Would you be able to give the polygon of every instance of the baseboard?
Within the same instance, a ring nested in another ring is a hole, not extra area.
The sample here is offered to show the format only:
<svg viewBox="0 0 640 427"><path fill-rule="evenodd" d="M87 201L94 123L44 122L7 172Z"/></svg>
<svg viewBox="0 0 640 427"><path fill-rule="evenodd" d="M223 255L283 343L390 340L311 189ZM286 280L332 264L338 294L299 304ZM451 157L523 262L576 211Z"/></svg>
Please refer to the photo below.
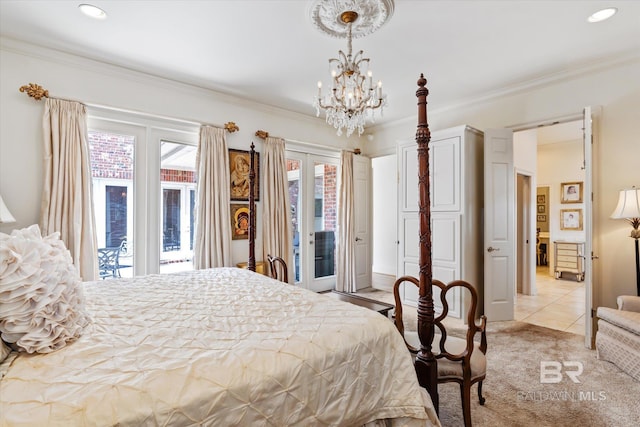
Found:
<svg viewBox="0 0 640 427"><path fill-rule="evenodd" d="M393 285L397 276L388 274L372 272L372 288L388 292L393 292Z"/></svg>

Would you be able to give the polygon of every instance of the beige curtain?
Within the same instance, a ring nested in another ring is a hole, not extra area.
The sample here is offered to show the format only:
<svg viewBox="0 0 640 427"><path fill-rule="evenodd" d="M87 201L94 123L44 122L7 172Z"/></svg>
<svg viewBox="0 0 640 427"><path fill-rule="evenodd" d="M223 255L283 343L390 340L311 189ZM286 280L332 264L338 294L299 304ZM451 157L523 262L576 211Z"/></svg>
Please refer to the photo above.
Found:
<svg viewBox="0 0 640 427"><path fill-rule="evenodd" d="M262 225L263 245L263 259L266 260L266 255L281 256L287 264L289 281L294 282L293 261L291 212L288 187L287 171L285 155L285 141L280 138L267 137L264 144L263 165L263 216L262 221L258 222L258 228Z"/></svg>
<svg viewBox="0 0 640 427"><path fill-rule="evenodd" d="M97 279L97 246L92 196L92 181L85 106L77 102L47 98L45 105L45 111L43 119L44 143L44 185L42 197L40 226L44 236L60 231L60 237L70 252L74 263L82 279L86 281Z"/></svg>
<svg viewBox="0 0 640 427"><path fill-rule="evenodd" d="M231 266L231 227L229 207L230 193L230 186L228 152L224 129L207 126L202 126L200 132L200 139L198 147L196 160L197 194L194 240L194 269L201 269Z"/></svg>
<svg viewBox="0 0 640 427"><path fill-rule="evenodd" d="M341 152L341 173L338 208L338 229L337 252L337 277L336 290L344 292L356 292L355 247L355 229L353 167L353 153L345 150Z"/></svg>

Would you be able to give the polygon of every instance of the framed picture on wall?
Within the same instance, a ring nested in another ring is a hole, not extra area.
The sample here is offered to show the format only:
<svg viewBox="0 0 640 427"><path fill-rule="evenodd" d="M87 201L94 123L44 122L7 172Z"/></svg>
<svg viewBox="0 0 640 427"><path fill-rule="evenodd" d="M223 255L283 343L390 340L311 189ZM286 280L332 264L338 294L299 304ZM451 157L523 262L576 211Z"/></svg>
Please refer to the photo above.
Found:
<svg viewBox="0 0 640 427"><path fill-rule="evenodd" d="M540 213L545 213L545 205L537 205L537 212Z"/></svg>
<svg viewBox="0 0 640 427"><path fill-rule="evenodd" d="M583 199L583 182L566 182L561 184L561 203L582 203Z"/></svg>
<svg viewBox="0 0 640 427"><path fill-rule="evenodd" d="M566 230L581 231L583 228L583 218L582 209L562 209L560 212L560 226L561 230Z"/></svg>
<svg viewBox="0 0 640 427"><path fill-rule="evenodd" d="M546 198L544 194L542 195L537 195L537 203L540 204L545 204Z"/></svg>
<svg viewBox="0 0 640 427"><path fill-rule="evenodd" d="M248 201L249 195L249 184L250 152L242 150L229 149L230 190L230 198L234 201ZM254 186L254 195L255 201L259 201L259 192L260 188L259 181L259 153L256 152L254 162L255 179Z"/></svg>
<svg viewBox="0 0 640 427"><path fill-rule="evenodd" d="M230 204L230 210L232 233L232 240L239 240L248 239L249 223L249 209L248 205L244 204Z"/></svg>
<svg viewBox="0 0 640 427"><path fill-rule="evenodd" d="M547 215L537 215L537 222L545 222L547 221L546 216Z"/></svg>

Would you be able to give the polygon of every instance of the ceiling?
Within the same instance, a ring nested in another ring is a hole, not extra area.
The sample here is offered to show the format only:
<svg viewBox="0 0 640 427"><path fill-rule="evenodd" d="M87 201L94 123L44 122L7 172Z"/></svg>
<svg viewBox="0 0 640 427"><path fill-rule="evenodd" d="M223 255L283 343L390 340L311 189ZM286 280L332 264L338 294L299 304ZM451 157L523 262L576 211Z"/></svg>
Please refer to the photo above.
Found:
<svg viewBox="0 0 640 427"><path fill-rule="evenodd" d="M311 105L318 80L329 82L328 58L337 56L337 50L346 50L346 40L333 38L314 29L309 16L310 0L122 1L82 0L103 8L108 14L107 20L95 20L82 15L76 6L83 1L58 1L0 0L0 32L2 36L25 41L163 77L204 87L264 104L315 117L315 110ZM570 73L622 58L638 57L640 53L640 1L571 1L396 0L393 17L375 33L353 41L354 51L362 49L370 59L375 78L383 81L388 104L380 123L414 116L416 81L420 73L424 73L428 82L430 109L447 108ZM595 24L587 23L586 18L598 9L613 6L620 10L611 20Z"/></svg>

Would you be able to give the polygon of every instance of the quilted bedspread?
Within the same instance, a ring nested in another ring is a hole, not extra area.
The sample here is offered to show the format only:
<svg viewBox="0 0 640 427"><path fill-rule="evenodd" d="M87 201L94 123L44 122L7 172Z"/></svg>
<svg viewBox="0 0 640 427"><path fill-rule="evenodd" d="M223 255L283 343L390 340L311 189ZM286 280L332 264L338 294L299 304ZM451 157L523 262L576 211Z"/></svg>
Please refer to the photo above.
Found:
<svg viewBox="0 0 640 427"><path fill-rule="evenodd" d="M130 279L87 282L84 287L91 324L79 340L60 350L49 354L19 354L0 383L0 425L5 426L333 426L358 426L384 419L391 419L390 425L409 426L440 425L427 393L418 385L412 363L403 341L391 322L379 313L237 268L221 268L168 275L152 275Z"/></svg>

